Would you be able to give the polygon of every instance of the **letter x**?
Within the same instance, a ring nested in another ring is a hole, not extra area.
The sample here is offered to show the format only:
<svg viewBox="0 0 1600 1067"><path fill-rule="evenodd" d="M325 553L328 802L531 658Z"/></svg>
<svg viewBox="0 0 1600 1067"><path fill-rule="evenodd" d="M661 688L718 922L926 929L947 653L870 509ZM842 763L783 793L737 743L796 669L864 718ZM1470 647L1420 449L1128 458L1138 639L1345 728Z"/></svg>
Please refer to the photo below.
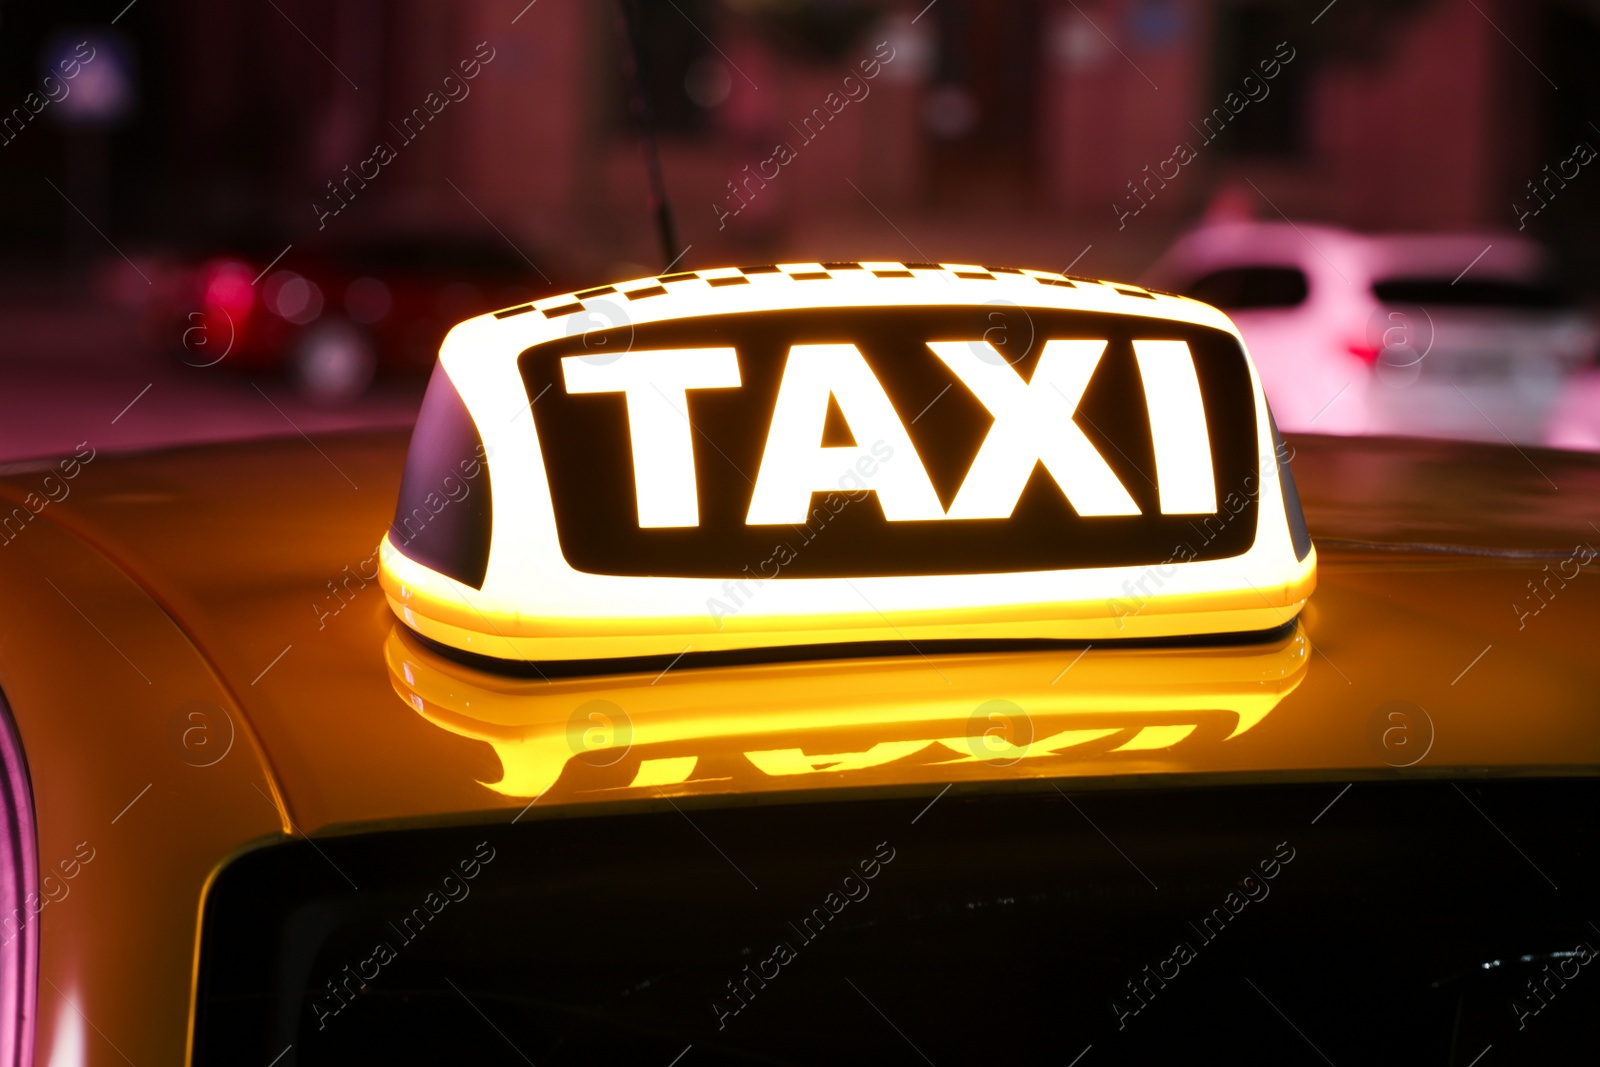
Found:
<svg viewBox="0 0 1600 1067"><path fill-rule="evenodd" d="M1108 342L1104 340L1051 340L1046 344L1030 381L1026 381L986 341L930 341L927 346L950 368L995 418L947 514L952 519L1009 518L1036 465L1042 462L1079 516L1138 515L1140 509L1106 462L1074 421L1075 412Z"/></svg>

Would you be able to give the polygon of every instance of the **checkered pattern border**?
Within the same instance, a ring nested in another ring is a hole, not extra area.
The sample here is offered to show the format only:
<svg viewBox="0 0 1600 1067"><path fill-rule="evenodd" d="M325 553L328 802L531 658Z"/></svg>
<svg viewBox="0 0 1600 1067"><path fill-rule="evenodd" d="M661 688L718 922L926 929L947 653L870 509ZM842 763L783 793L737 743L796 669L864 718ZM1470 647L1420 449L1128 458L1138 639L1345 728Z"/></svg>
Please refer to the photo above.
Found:
<svg viewBox="0 0 1600 1067"><path fill-rule="evenodd" d="M1087 285L1102 286L1128 298L1153 299L1171 295L1129 284L1109 282L1056 272L1017 268L911 262L901 263L843 261L807 264L765 265L677 272L542 299L494 312L495 318L502 319L536 310L548 318L557 318L586 310L583 301L616 295L633 302L667 294L669 285L703 283L713 287L748 284L750 275L771 275L797 282L825 280L900 279L943 274L961 280L996 280L998 275L1014 275L1030 278L1042 285L1075 287Z"/></svg>

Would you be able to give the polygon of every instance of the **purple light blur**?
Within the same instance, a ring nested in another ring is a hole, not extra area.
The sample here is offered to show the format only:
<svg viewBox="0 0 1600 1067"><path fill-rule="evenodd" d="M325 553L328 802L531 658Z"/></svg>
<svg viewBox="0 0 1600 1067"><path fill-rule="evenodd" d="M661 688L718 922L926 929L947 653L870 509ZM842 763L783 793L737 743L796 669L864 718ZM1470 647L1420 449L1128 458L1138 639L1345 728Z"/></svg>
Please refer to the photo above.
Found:
<svg viewBox="0 0 1600 1067"><path fill-rule="evenodd" d="M0 802L0 916L11 918L15 928L0 947L0 1067L23 1067L32 1063L37 999L38 926L28 909L27 900L38 900L39 879L34 815L30 781L22 747L8 708L0 698L0 762L4 765Z"/></svg>

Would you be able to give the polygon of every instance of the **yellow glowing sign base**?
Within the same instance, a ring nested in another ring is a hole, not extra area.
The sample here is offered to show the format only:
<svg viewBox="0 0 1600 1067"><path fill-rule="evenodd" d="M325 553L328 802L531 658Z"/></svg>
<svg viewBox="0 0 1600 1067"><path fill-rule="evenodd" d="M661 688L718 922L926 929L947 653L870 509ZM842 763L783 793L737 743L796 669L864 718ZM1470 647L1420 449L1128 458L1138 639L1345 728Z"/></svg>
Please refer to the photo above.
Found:
<svg viewBox="0 0 1600 1067"><path fill-rule="evenodd" d="M1315 588L1315 549L1285 587L1141 600L1137 597L1019 607L963 607L913 613L861 613L713 620L705 614L673 618L625 617L560 620L543 626L518 625L499 615L491 620L474 605L476 590L462 590L452 602L404 585L387 593L391 608L413 630L443 645L494 658L544 661L662 655L799 644L823 646L842 643L1052 639L1089 641L1257 632L1277 629L1296 617ZM384 551L399 574L419 566L392 550L385 539Z"/></svg>

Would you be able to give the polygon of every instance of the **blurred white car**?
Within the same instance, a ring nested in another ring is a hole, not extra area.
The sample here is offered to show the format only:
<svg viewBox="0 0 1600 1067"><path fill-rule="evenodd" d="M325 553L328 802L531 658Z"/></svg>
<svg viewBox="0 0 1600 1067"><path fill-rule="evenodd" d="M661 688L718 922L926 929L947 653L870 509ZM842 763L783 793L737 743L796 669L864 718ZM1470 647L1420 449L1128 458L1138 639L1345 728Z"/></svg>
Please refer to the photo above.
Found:
<svg viewBox="0 0 1600 1067"><path fill-rule="evenodd" d="M1151 286L1191 296L1224 309L1236 321L1257 366L1277 421L1286 430L1542 442L1550 414L1570 376L1593 361L1598 337L1593 319L1566 300L1553 282L1551 262L1539 245L1507 233L1432 235L1366 235L1330 227L1282 222L1232 222L1201 227L1180 238L1146 276Z"/></svg>
<svg viewBox="0 0 1600 1067"><path fill-rule="evenodd" d="M1600 370L1590 370L1571 380L1563 391L1547 424L1543 443L1551 447L1577 450L1600 451Z"/></svg>

